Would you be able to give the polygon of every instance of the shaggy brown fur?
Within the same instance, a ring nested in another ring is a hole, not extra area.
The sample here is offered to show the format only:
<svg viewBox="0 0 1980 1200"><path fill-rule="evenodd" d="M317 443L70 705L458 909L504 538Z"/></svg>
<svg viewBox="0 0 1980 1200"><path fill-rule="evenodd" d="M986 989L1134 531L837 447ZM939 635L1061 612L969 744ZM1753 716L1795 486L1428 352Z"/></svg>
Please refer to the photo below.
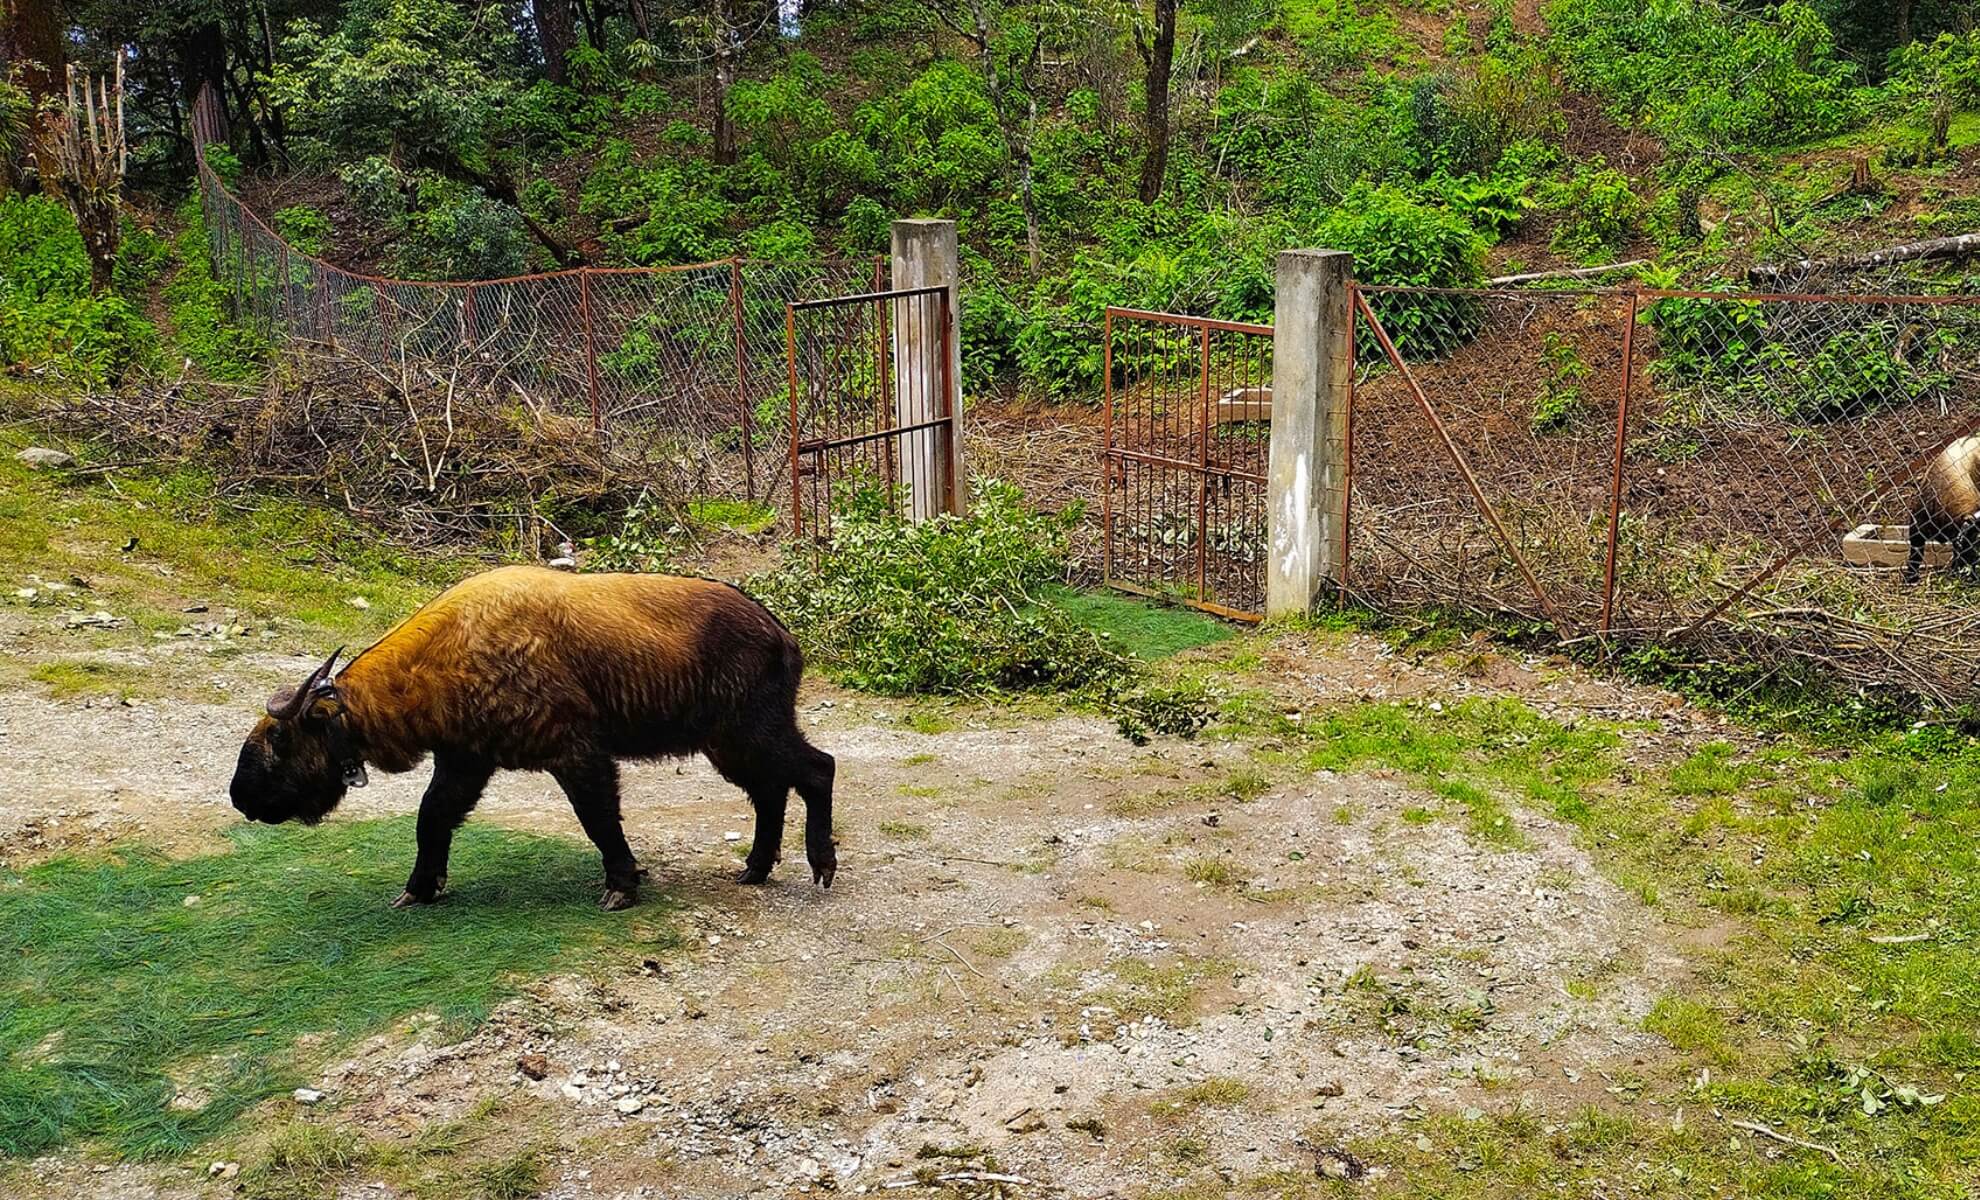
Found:
<svg viewBox="0 0 1980 1200"><path fill-rule="evenodd" d="M1980 437L1967 437L1950 442L1923 470L1909 528L1909 553L1904 577L1907 583L1917 581L1927 540L1949 541L1953 548L1952 570L1969 575L1980 563Z"/></svg>
<svg viewBox="0 0 1980 1200"><path fill-rule="evenodd" d="M830 835L834 759L811 746L797 728L794 703L804 662L794 639L767 611L732 586L700 579L634 575L575 575L528 567L508 567L471 577L427 604L329 679L328 664L299 689L277 695L245 743L233 783L234 805L253 820L317 822L340 801L348 784L362 784L362 763L402 773L432 754L436 770L419 812L419 857L400 904L431 901L443 887L450 839L496 769L545 770L557 778L605 860L608 908L624 907L635 899L639 872L620 828L616 759L705 754L722 775L748 792L757 812L756 837L740 881L760 884L777 860L789 790L795 786L807 805L806 850L816 881L829 887L837 862Z"/></svg>

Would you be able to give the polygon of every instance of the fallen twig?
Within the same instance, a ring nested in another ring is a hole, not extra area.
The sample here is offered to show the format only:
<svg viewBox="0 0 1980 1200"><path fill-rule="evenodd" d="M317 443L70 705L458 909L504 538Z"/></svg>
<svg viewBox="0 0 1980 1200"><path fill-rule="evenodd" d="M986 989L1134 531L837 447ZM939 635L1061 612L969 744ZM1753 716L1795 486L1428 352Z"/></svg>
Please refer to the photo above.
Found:
<svg viewBox="0 0 1980 1200"><path fill-rule="evenodd" d="M1018 1186L1041 1187L1053 1190L1053 1185L1047 1184L1021 1176L985 1171L957 1171L940 1174L926 1180L912 1177L904 1179L887 1181L880 1184L883 1189L896 1190L938 1183L970 1182L1004 1184Z"/></svg>
<svg viewBox="0 0 1980 1200"><path fill-rule="evenodd" d="M1823 1153L1839 1164L1843 1161L1839 1151L1832 1147L1794 1137L1780 1132L1762 1123L1740 1120L1728 1119L1728 1124L1734 1127L1752 1132L1782 1143Z"/></svg>
<svg viewBox="0 0 1980 1200"><path fill-rule="evenodd" d="M1865 940L1878 945L1897 945L1910 944L1930 940L1935 936L1931 931L1912 934L1902 935L1869 935Z"/></svg>

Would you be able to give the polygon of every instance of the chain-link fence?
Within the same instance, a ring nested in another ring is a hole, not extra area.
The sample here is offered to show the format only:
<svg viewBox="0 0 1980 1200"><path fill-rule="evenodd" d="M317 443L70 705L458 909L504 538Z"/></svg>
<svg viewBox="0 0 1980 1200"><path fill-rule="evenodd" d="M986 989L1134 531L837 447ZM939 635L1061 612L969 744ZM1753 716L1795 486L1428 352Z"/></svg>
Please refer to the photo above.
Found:
<svg viewBox="0 0 1980 1200"><path fill-rule="evenodd" d="M1980 456L1951 461L1980 424L1980 297L1744 294L1658 290L1482 292L1363 287L1353 434L1350 593L1377 608L1434 607L1551 623L1566 641L1605 635L1623 643L1667 645L1683 660L1815 664L1854 684L1904 689L1945 703L1972 699L1980 689L1980 608L1953 546L1974 531Z"/></svg>
<svg viewBox="0 0 1980 1200"><path fill-rule="evenodd" d="M210 120L200 130L199 182L216 278L230 291L238 318L270 339L303 339L353 353L392 379L410 372L441 372L482 396L500 394L527 408L534 420L586 424L618 454L637 457L684 494L755 500L781 494L789 461L785 308L788 302L884 288L885 262L877 258L788 263L735 258L677 267L613 269L585 268L496 280L432 282L390 279L349 271L296 250L232 193L204 161L203 146L216 135Z"/></svg>

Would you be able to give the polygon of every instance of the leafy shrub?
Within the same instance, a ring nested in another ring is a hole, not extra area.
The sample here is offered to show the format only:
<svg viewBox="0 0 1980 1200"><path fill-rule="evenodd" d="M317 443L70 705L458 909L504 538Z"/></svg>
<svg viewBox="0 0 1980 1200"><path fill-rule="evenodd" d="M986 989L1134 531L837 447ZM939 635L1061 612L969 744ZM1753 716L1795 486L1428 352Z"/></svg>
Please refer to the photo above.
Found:
<svg viewBox="0 0 1980 1200"><path fill-rule="evenodd" d="M594 571L651 573L669 571L688 533L678 515L643 492L627 511L616 528L587 542L590 551L584 569Z"/></svg>
<svg viewBox="0 0 1980 1200"><path fill-rule="evenodd" d="M811 227L803 222L787 218L782 218L757 227L747 235L748 253L751 258L772 262L801 263L814 260L817 255L817 246Z"/></svg>
<svg viewBox="0 0 1980 1200"><path fill-rule="evenodd" d="M1552 188L1551 202L1562 211L1562 219L1552 238L1553 249L1584 259L1611 254L1623 246L1636 229L1644 208L1627 176L1609 166L1599 154L1577 168L1571 179Z"/></svg>
<svg viewBox="0 0 1980 1200"><path fill-rule="evenodd" d="M1425 288L1458 288L1475 286L1482 281L1484 241L1462 217L1421 203L1395 187L1358 185L1318 228L1316 245L1353 253L1355 277L1363 283ZM1469 340L1481 321L1478 304L1469 297L1403 292L1370 297L1385 327L1403 353L1422 355L1444 354Z"/></svg>
<svg viewBox="0 0 1980 1200"><path fill-rule="evenodd" d="M861 196L854 199L847 207L841 221L841 249L849 251L882 252L889 248L891 237L891 219L886 208L870 197Z"/></svg>
<svg viewBox="0 0 1980 1200"><path fill-rule="evenodd" d="M1554 0L1544 12L1568 80L1604 97L1621 115L1644 122L1669 141L1745 147L1785 146L1833 134L1850 126L1861 114L1863 97L1853 89L1857 69L1838 52L1826 23L1810 4L1791 0L1754 12L1705 0L1672 0L1648 5L1633 0Z"/></svg>
<svg viewBox="0 0 1980 1200"><path fill-rule="evenodd" d="M274 230L295 249L308 256L320 257L330 246L334 231L328 217L315 208L307 205L295 205L278 210L273 216Z"/></svg>
<svg viewBox="0 0 1980 1200"><path fill-rule="evenodd" d="M1534 402L1531 425L1535 433L1553 432L1567 427L1581 401L1580 382L1590 375L1591 371L1572 343L1557 332L1545 334L1542 357L1548 373Z"/></svg>
<svg viewBox="0 0 1980 1200"><path fill-rule="evenodd" d="M579 193L579 212L599 218L645 214L647 219L622 231L607 227L600 236L610 250L624 260L644 266L706 261L729 254L732 244L726 233L732 208L722 196L714 168L705 159L673 155L650 167L636 163L630 142L615 139L607 145ZM701 133L687 126L687 131L698 139Z"/></svg>
<svg viewBox="0 0 1980 1200"><path fill-rule="evenodd" d="M0 362L48 366L60 375L86 383L115 382L128 368L148 361L156 352L155 333L134 305L117 294L91 295L89 266L76 225L67 211L41 196L12 196L0 201Z"/></svg>
<svg viewBox="0 0 1980 1200"><path fill-rule="evenodd" d="M398 256L401 267L413 275L441 279L478 279L501 278L523 274L527 268L526 252L531 242L516 210L477 191L443 179L421 178L417 185L415 202L405 221L410 237Z"/></svg>
<svg viewBox="0 0 1980 1200"><path fill-rule="evenodd" d="M172 253L172 244L149 227L138 225L127 216L122 219L118 253L113 268L113 286L120 295L131 296L144 291L161 276L170 264Z"/></svg>
<svg viewBox="0 0 1980 1200"><path fill-rule="evenodd" d="M242 381L257 377L270 347L259 334L234 322L229 314L230 290L215 279L211 270L207 229L197 200L189 200L179 211L185 227L176 240L177 270L162 293L170 320L175 349L213 380Z"/></svg>
<svg viewBox="0 0 1980 1200"><path fill-rule="evenodd" d="M751 580L750 589L797 633L811 659L857 687L886 694L926 693L976 695L1039 689L1078 690L1125 678L1132 668L1126 656L1063 611L1038 599L1039 591L1063 577L1069 531L1080 514L1045 515L1026 508L1018 488L992 480L978 484L971 513L916 524L905 521L884 489L859 486L843 496L843 512L835 512L832 537L817 553L794 547L782 568Z"/></svg>
<svg viewBox="0 0 1980 1200"><path fill-rule="evenodd" d="M370 155L338 167L338 175L357 211L369 220L383 224L394 224L405 214L405 192L407 180L389 159L381 155Z"/></svg>
<svg viewBox="0 0 1980 1200"><path fill-rule="evenodd" d="M1530 193L1530 180L1523 176L1495 176L1484 178L1469 174L1455 179L1440 172L1423 184L1424 194L1435 198L1442 207L1464 219L1471 227L1496 240L1512 230L1538 205Z"/></svg>

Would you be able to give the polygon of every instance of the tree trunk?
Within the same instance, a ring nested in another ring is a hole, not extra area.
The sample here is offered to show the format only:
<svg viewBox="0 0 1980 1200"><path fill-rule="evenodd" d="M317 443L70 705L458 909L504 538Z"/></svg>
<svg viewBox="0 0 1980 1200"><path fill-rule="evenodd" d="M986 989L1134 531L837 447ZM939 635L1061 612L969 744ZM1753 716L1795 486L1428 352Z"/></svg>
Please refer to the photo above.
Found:
<svg viewBox="0 0 1980 1200"><path fill-rule="evenodd" d="M577 0L578 9L583 21L588 40L593 49L602 51L605 45L602 23L603 17L600 11L600 0Z"/></svg>
<svg viewBox="0 0 1980 1200"><path fill-rule="evenodd" d="M568 55L577 43L572 0L533 0L532 9L540 46L544 55L547 77L555 84L568 84Z"/></svg>
<svg viewBox="0 0 1980 1200"><path fill-rule="evenodd" d="M1895 0L1894 6L1895 10L1896 48L1902 49L1912 41L1912 16L1913 0Z"/></svg>
<svg viewBox="0 0 1980 1200"><path fill-rule="evenodd" d="M62 14L57 0L4 0L0 5L0 60L15 67L19 84L25 88L37 107L48 98L61 95L66 61Z"/></svg>
<svg viewBox="0 0 1980 1200"><path fill-rule="evenodd" d="M653 35L644 0L627 0L628 12L640 40L651 42Z"/></svg>
<svg viewBox="0 0 1980 1200"><path fill-rule="evenodd" d="M44 100L63 95L66 60L63 21L58 0L0 0L0 64L11 65L37 112ZM33 161L44 191L54 194L55 163L42 142L39 116L29 117L28 156ZM0 180L0 195L7 190L5 182ZM9 163L5 174L11 175L14 167Z"/></svg>
<svg viewBox="0 0 1980 1200"><path fill-rule="evenodd" d="M716 25L717 43L714 60L713 134L715 162L719 165L733 165L736 160L735 134L727 107L729 92L735 81L739 51L731 0L717 0Z"/></svg>
<svg viewBox="0 0 1980 1200"><path fill-rule="evenodd" d="M1142 204L1153 204L1159 198L1165 177L1170 135L1170 112L1169 97L1175 40L1177 0L1155 0L1155 27L1153 45L1143 47L1145 92L1144 138L1147 146L1142 165L1138 194Z"/></svg>

